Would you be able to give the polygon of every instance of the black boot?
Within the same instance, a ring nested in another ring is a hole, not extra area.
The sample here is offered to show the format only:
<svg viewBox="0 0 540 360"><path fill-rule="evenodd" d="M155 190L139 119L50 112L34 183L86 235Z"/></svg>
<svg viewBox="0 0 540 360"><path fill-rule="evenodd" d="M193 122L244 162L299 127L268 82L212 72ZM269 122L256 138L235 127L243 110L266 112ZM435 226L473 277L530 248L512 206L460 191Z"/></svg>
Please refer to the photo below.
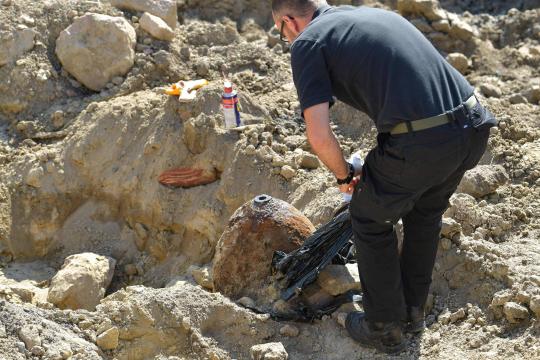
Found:
<svg viewBox="0 0 540 360"><path fill-rule="evenodd" d="M403 338L401 327L398 323L380 323L376 322L372 323L367 320L364 313L360 312L352 312L347 316L346 323L346 329L351 337L362 345L375 348L380 351L389 354L395 354L403 351L406 347L406 343Z"/></svg>
<svg viewBox="0 0 540 360"><path fill-rule="evenodd" d="M407 318L403 327L405 332L413 333L416 334L420 333L424 331L426 326L425 321L425 316L423 307L416 307L412 306L407 308Z"/></svg>

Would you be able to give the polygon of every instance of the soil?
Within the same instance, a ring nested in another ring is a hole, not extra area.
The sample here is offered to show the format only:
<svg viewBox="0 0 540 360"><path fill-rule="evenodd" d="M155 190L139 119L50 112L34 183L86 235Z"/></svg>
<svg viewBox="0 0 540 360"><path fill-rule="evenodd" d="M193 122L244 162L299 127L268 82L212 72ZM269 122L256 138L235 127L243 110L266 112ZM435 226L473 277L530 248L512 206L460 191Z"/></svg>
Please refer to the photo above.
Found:
<svg viewBox="0 0 540 360"><path fill-rule="evenodd" d="M279 333L284 324L240 306L220 293L199 287L188 270L192 267L211 267L218 241L235 210L261 193L292 203L317 227L329 220L342 201L330 172L322 166L313 169L298 166L297 158L310 151L291 74L289 49L278 42L267 2L244 0L236 1L177 0L179 21L172 42L157 41L137 26L141 13L116 10L108 1L26 0L0 0L0 47L3 33L35 29L34 46L0 68L0 359L249 359L251 345L282 341L290 359L383 359L387 356L355 345L339 322L339 312L309 324L291 323L300 330L295 338ZM433 277L427 329L422 336L409 337L407 351L398 358L445 359L540 359L539 314L531 301L540 295L540 3L536 0L506 1L443 0L440 6L472 28L473 35L465 38L433 30L421 13L406 16L431 28L425 34L444 55L460 51L471 61L465 77L477 88L478 97L502 122L493 132L483 165L502 165L511 179L492 193L479 198L456 193L446 217L460 223L461 231L443 236ZM64 71L55 54L55 40L74 18L91 12L124 17L137 29L136 65L122 78L99 92L90 91ZM46 301L49 282L67 256L88 251L113 257L117 262L113 283L96 311L58 309ZM376 130L365 115L339 102L332 110L333 128L347 157L358 150L364 156L375 143ZM217 182L187 189L167 188L156 180L164 170L183 167L199 168L217 175ZM220 105L223 73L229 74L239 92L245 126L235 130L224 129ZM211 81L190 104L164 94L163 87L178 80L204 78ZM504 293L528 312L527 317L513 323L494 299ZM111 327L119 328L119 345L113 350L101 350L96 339ZM331 2L396 9L397 0ZM22 328L40 338L41 349L26 349ZM291 168L287 176L282 175L284 165Z"/></svg>

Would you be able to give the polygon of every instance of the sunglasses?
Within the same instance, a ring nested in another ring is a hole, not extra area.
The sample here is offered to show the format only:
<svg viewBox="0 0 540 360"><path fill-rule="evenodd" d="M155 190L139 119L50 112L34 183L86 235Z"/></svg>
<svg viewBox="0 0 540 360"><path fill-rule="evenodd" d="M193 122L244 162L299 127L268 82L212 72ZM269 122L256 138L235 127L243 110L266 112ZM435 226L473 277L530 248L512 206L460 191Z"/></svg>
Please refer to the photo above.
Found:
<svg viewBox="0 0 540 360"><path fill-rule="evenodd" d="M283 32L285 24L285 21L282 20L281 22L280 33L280 41L284 42L285 43L289 43L288 39L285 37ZM295 20L293 19L295 18L291 17L290 16L291 20Z"/></svg>

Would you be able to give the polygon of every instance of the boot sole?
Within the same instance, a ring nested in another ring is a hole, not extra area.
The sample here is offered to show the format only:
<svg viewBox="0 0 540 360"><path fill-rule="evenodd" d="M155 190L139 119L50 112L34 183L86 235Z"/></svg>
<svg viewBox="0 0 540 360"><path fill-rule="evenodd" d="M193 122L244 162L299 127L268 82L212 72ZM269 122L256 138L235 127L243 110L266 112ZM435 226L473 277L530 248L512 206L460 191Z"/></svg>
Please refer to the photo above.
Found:
<svg viewBox="0 0 540 360"><path fill-rule="evenodd" d="M358 317L363 316L357 312L353 312L349 313L346 319L345 326L348 333L351 338L360 344L366 347L374 348L379 351L388 354L397 354L405 350L406 346L405 342L400 343L393 346L388 346L378 342L359 336L356 333L354 322L358 322Z"/></svg>

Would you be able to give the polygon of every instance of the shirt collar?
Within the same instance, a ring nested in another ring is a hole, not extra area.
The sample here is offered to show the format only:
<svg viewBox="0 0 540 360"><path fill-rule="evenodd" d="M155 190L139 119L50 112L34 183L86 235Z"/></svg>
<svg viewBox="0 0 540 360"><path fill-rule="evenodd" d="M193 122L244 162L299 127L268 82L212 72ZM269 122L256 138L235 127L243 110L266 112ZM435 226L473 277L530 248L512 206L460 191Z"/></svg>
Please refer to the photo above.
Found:
<svg viewBox="0 0 540 360"><path fill-rule="evenodd" d="M314 12L312 19L312 21L320 15L327 11L328 10L332 8L332 7L328 5L324 5L320 7Z"/></svg>

